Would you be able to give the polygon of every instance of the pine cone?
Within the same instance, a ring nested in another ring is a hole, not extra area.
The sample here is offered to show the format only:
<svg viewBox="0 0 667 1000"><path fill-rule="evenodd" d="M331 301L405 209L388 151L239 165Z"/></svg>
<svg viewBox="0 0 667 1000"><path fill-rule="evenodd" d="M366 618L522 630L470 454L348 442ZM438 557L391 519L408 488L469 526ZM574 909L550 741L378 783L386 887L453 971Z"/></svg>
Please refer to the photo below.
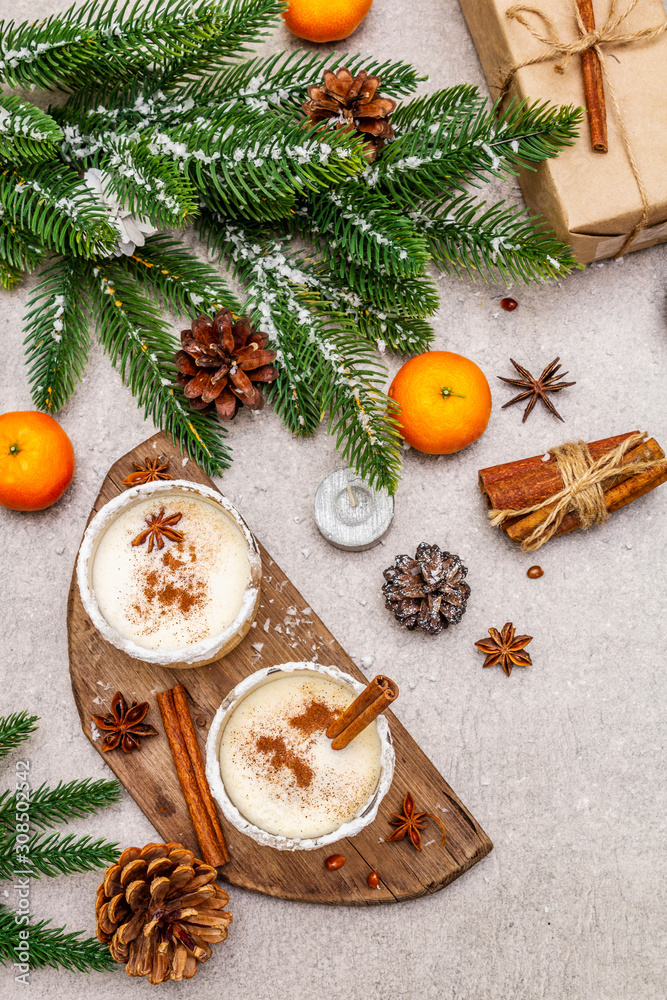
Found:
<svg viewBox="0 0 667 1000"><path fill-rule="evenodd" d="M212 955L211 944L225 940L232 915L224 910L229 896L215 881L217 870L194 857L193 853L177 843L150 844L141 849L132 846L124 851L116 864L107 869L103 883L98 887L96 904L97 938L108 945L113 959L126 964L126 971L131 977L148 976L151 984L192 978L196 974L198 962L206 961Z"/></svg>
<svg viewBox="0 0 667 1000"><path fill-rule="evenodd" d="M193 408L204 409L212 403L221 419L232 419L242 404L256 410L261 409L264 402L261 391L255 383L271 383L278 377L278 370L271 364L276 356L274 351L266 350L268 334L254 330L247 318L241 317L235 321L230 309L222 309L212 320L203 314L192 322L190 329L181 332L182 349L174 357L178 370L177 381L184 386L184 393Z"/></svg>
<svg viewBox="0 0 667 1000"><path fill-rule="evenodd" d="M418 627L431 634L437 634L450 625L459 623L465 611L471 587L463 581L468 569L462 564L460 557L441 551L438 546L422 542L419 546L414 560L406 555L397 555L394 565L384 571L385 583L382 589L386 599L386 605L394 614L398 622L411 630Z"/></svg>
<svg viewBox="0 0 667 1000"><path fill-rule="evenodd" d="M385 141L393 137L394 133L387 116L396 109L397 101L375 95L382 82L378 76L369 76L363 69L354 78L347 67L342 67L336 71L326 70L323 75L324 85L312 85L308 87L309 100L301 106L311 123L334 121L337 128L347 133L356 132L363 134L369 140L366 147L368 162L373 162Z"/></svg>

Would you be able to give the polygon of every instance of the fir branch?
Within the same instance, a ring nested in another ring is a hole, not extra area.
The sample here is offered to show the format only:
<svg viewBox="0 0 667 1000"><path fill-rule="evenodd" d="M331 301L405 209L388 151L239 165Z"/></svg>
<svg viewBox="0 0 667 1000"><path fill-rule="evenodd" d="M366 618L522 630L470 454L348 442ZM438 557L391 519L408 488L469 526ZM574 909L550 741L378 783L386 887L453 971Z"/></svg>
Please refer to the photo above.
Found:
<svg viewBox="0 0 667 1000"><path fill-rule="evenodd" d="M31 233L21 229L0 217L0 257L6 264L21 271L26 270L30 271L35 269L43 260L46 252L39 240Z"/></svg>
<svg viewBox="0 0 667 1000"><path fill-rule="evenodd" d="M319 269L321 279L339 289L345 289L359 296L363 303L362 307L383 313L401 315L414 318L425 319L435 313L440 302L436 285L428 273L415 276L404 276L399 281L379 270L375 274L356 266L354 260L342 258L337 260L335 268Z"/></svg>
<svg viewBox="0 0 667 1000"><path fill-rule="evenodd" d="M320 81L324 71L332 65L348 67L353 74L364 68L369 74L381 76L383 94L398 97L412 92L423 77L418 76L412 66L400 61L380 62L362 57L335 53L319 54L308 50L298 49L225 66L215 74L199 76L178 88L177 92L180 97L189 99L199 106L230 101L242 101L252 109L266 110L270 107L290 106L299 112L306 97L307 87Z"/></svg>
<svg viewBox="0 0 667 1000"><path fill-rule="evenodd" d="M88 778L81 780L73 780L67 783L59 782L55 788L49 788L45 783L30 793L29 808L21 811L27 821L32 826L43 828L74 818L83 817L99 809L121 801L122 788L118 781ZM7 791L0 796L0 828L11 832L14 828L17 814L18 793L11 794Z"/></svg>
<svg viewBox="0 0 667 1000"><path fill-rule="evenodd" d="M185 222L187 216L196 214L198 203L196 193L192 185L183 175L177 164L169 159L154 155L149 148L150 136L136 138L138 134L127 135L111 130L97 130L97 116L89 118L85 125L88 131L81 131L82 121L61 117L64 126L66 139L62 148L63 156L78 169L99 168L106 172L105 192L113 196L132 213L149 219L156 226L166 228L181 227Z"/></svg>
<svg viewBox="0 0 667 1000"><path fill-rule="evenodd" d="M342 278L332 273L325 261L303 261L300 267L307 278L309 288L317 291L321 298L331 303L335 310L352 318L359 335L371 342L383 353L386 346L403 353L420 353L429 349L434 337L433 331L429 324L418 315L409 315L415 303L394 297L407 312L399 315L391 310L385 312L385 303L372 302L350 287L349 272ZM427 275L420 278L407 280L408 291L415 293L415 285L419 290L415 297L422 307L431 294L435 295L435 289ZM394 282L390 280L385 284L383 275L379 274L368 279L366 290L371 289L376 296L380 288L391 289L395 287ZM433 304L437 305L437 296Z"/></svg>
<svg viewBox="0 0 667 1000"><path fill-rule="evenodd" d="M134 254L123 262L140 283L151 285L168 308L177 314L192 317L202 312L213 314L225 306L238 315L241 311L241 305L216 268L200 259L178 242L163 235L158 235L148 239L144 247L136 249Z"/></svg>
<svg viewBox="0 0 667 1000"><path fill-rule="evenodd" d="M10 222L0 217L0 285L10 291L17 283L23 279L25 273L34 270L44 259L46 251L40 242L32 233L22 230Z"/></svg>
<svg viewBox="0 0 667 1000"><path fill-rule="evenodd" d="M94 938L81 938L82 932L67 932L64 927L51 927L49 921L42 920L36 923L27 925L29 936L27 941L30 959L29 964L31 969L40 969L48 967L82 972L99 971L110 971L117 967L110 954L108 947ZM18 932L25 924L17 922L17 915L0 903L0 963L8 966L21 964L19 956L26 950L25 941L19 939Z"/></svg>
<svg viewBox="0 0 667 1000"><path fill-rule="evenodd" d="M0 840L0 879L11 879L21 875L28 875L33 878L52 877L88 871L108 866L116 861L119 853L119 845L100 839L94 840L88 835L76 839L74 834L61 835L56 833L31 835L28 843L21 845L16 841L19 834L11 833Z"/></svg>
<svg viewBox="0 0 667 1000"><path fill-rule="evenodd" d="M434 130L405 132L387 147L381 160L365 173L364 178L371 189L378 186L380 190L411 210L416 210L422 200L432 200L441 204L472 180L484 180L491 176L501 177L516 173L518 166L528 166L554 156L565 147L574 142L583 113L577 108L511 102L498 118L494 109L488 112L483 108L471 108L467 114L441 122Z"/></svg>
<svg viewBox="0 0 667 1000"><path fill-rule="evenodd" d="M185 55L162 63L159 76L154 85L156 89L169 90L179 83L187 83L194 76L206 72L211 72L225 65L243 53L248 52L273 29L277 17L285 8L287 0L226 0L220 6L218 31L203 40Z"/></svg>
<svg viewBox="0 0 667 1000"><path fill-rule="evenodd" d="M220 474L221 470L229 466L230 454L222 439L226 432L214 416L188 407L181 388L175 384L176 371L172 356L179 347L156 305L138 292L131 274L124 267L122 261L108 263L99 262L93 271L88 267L88 287L101 343L120 372L123 382L128 386L147 416L171 437L186 454L210 475Z"/></svg>
<svg viewBox="0 0 667 1000"><path fill-rule="evenodd" d="M76 173L63 164L50 163L22 168L20 173L9 167L0 172L0 202L8 218L19 227L28 229L46 246L60 253L69 252L76 256L87 256L112 251L118 241L118 233L109 223L106 208L96 200L84 182L79 180Z"/></svg>
<svg viewBox="0 0 667 1000"><path fill-rule="evenodd" d="M571 249L555 239L551 233L534 225L540 217L530 217L520 207L504 207L502 202L484 210L484 203L479 203L473 198L461 195L440 212L435 205L424 205L414 219L424 232L437 266L448 273L468 273L471 277L480 276L485 280L521 280L526 281L562 277L579 266Z"/></svg>
<svg viewBox="0 0 667 1000"><path fill-rule="evenodd" d="M15 95L0 95L0 158L15 163L41 161L53 158L57 153L56 144L62 139L62 131L52 117L29 103L22 101Z"/></svg>
<svg viewBox="0 0 667 1000"><path fill-rule="evenodd" d="M335 260L341 256L354 259L356 266L362 264L376 271L380 268L389 275L400 277L417 274L422 271L429 257L426 241L416 231L410 220L394 208L391 202L378 192L371 197L366 186L352 182L310 197L307 204L307 218L311 225L311 231L316 237L316 243L329 259Z"/></svg>
<svg viewBox="0 0 667 1000"><path fill-rule="evenodd" d="M80 86L106 80L130 80L152 64L171 59L184 59L220 33L224 23L220 18L221 4L207 0L197 3L186 0L150 0L146 3L117 0L89 0L81 6L75 4L63 13L44 20L19 24L0 22L0 78L14 88L40 87L73 90Z"/></svg>
<svg viewBox="0 0 667 1000"><path fill-rule="evenodd" d="M199 223L199 232L206 241L210 256L225 257L231 261L235 275L247 287L249 298L245 308L252 311L252 317L260 328L270 336L280 374L267 393L278 413L292 432L298 436L311 434L321 422L322 413L312 393L311 382L312 371L316 363L316 346L312 340L303 336L302 321L308 314L307 308L291 310L293 291L284 273L285 259L279 244L262 238L258 232L238 226L217 213L206 211Z"/></svg>
<svg viewBox="0 0 667 1000"><path fill-rule="evenodd" d="M386 375L386 370L371 347L354 336L354 326L344 314L334 309L319 293L304 262L298 254L285 255L280 244L257 244L237 226L209 219L205 226L217 249L228 253L235 262L237 272L246 285L261 328L268 333L277 352L276 363L283 374L272 387L270 398L293 432L309 433L315 426L315 415L329 413L329 426L344 457L372 485L396 490L400 466L400 437L391 403L379 388Z"/></svg>
<svg viewBox="0 0 667 1000"><path fill-rule="evenodd" d="M0 759L5 757L27 739L37 728L38 716L30 715L25 710L8 716L0 717Z"/></svg>
<svg viewBox="0 0 667 1000"><path fill-rule="evenodd" d="M436 127L443 123L464 119L470 115L474 115L486 106L486 100L480 93L478 87L471 85L459 85L430 93L400 105L391 115L391 123L397 136L409 131L435 131Z"/></svg>
<svg viewBox="0 0 667 1000"><path fill-rule="evenodd" d="M28 300L24 331L29 380L32 398L35 406L48 412L58 411L70 397L83 374L88 355L90 339L87 319L85 315L81 266L75 259L61 258L45 272L41 281L31 293Z"/></svg>
<svg viewBox="0 0 667 1000"><path fill-rule="evenodd" d="M23 278L24 274L23 270L8 263L7 261L0 259L0 286L5 290L11 291Z"/></svg>
<svg viewBox="0 0 667 1000"><path fill-rule="evenodd" d="M362 169L365 163L361 140L356 136L339 132L327 135L325 142L315 126L305 129L299 124L290 124L279 118L247 112L241 116L222 111L187 123L178 128L153 133L150 146L152 152L173 158L215 207L233 216L242 215L257 219L275 218L287 214L299 194L336 184Z"/></svg>

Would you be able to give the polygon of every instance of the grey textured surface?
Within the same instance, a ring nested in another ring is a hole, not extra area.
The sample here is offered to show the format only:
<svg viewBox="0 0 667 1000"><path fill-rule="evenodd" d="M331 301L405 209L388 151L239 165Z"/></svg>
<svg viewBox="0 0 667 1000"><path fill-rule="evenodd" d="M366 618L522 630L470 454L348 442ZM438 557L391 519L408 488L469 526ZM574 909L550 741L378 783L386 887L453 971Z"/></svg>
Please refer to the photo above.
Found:
<svg viewBox="0 0 667 1000"><path fill-rule="evenodd" d="M491 381L495 407L485 437L458 456L436 459L407 452L394 523L385 545L353 555L329 547L312 523L311 504L318 483L340 463L323 429L313 440L296 443L272 412L239 418L230 435L236 462L219 484L335 635L368 671L387 671L402 687L396 712L489 833L496 849L469 873L436 896L397 906L357 910L313 908L231 891L231 934L191 984L169 984L164 995L233 1000L306 1000L318 996L349 1000L420 997L441 1000L656 1000L664 996L664 745L665 487L612 518L607 527L557 540L531 560L488 526L475 475L480 467L537 453L572 436L590 440L636 428L647 429L665 444L665 249L657 248L580 272L561 283L512 290L521 305L510 315L499 310L500 288L442 277L436 346L467 354L480 364ZM78 463L74 484L63 500L47 512L31 515L1 511L2 713L26 707L42 716L40 730L27 745L33 783L109 773L83 735L69 687L65 613L70 574L88 512L110 463L153 432L104 356L94 347L84 382L59 418L74 443ZM376 0L368 20L347 44L350 50L413 60L429 74L431 87L484 81L456 0ZM395 553L412 551L425 538L463 555L473 593L463 623L436 639L400 631L380 600L381 573ZM519 408L499 409L511 392L493 376L510 373L509 354L538 371L558 353L577 384L557 397L564 425L539 407L523 426ZM33 913L91 932L97 874L33 883ZM119 972L102 976L32 973L29 995L72 1000L146 997L152 988ZM3 357L0 404L2 410L31 408L21 353L21 318L29 285L0 298ZM532 636L533 667L505 676L499 669L485 670L472 642L509 619ZM152 840L155 833L127 794L121 804L71 828L132 844ZM0 16L20 19L57 9L55 2L0 0ZM0 989L6 998L24 995L7 970L0 970ZM2 788L13 782L14 756L2 765ZM542 580L527 580L526 569L535 561L545 568ZM16 903L14 889L0 885L1 902ZM293 44L279 28L274 46Z"/></svg>

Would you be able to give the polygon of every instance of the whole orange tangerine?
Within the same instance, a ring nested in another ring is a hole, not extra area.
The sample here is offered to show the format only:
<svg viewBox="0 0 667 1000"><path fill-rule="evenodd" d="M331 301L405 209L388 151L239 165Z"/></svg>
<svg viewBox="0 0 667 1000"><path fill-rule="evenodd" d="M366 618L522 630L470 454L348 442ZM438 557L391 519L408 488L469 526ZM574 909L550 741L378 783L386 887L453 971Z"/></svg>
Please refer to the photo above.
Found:
<svg viewBox="0 0 667 1000"><path fill-rule="evenodd" d="M0 505L14 510L29 511L41 510L53 504L60 498L72 481L75 465L74 453L70 439L51 415L35 411L15 411L0 415Z"/></svg>
<svg viewBox="0 0 667 1000"><path fill-rule="evenodd" d="M289 30L298 37L314 42L323 43L345 39L352 34L367 15L372 5L373 0L290 0L289 8L281 14Z"/></svg>
<svg viewBox="0 0 667 1000"><path fill-rule="evenodd" d="M445 351L431 351L415 357L404 364L395 377L389 390L389 396L399 404L401 431L406 442L419 451L429 454L451 454L464 448L479 438L486 428L491 412L492 400L488 382L482 370L472 361L458 354Z"/></svg>

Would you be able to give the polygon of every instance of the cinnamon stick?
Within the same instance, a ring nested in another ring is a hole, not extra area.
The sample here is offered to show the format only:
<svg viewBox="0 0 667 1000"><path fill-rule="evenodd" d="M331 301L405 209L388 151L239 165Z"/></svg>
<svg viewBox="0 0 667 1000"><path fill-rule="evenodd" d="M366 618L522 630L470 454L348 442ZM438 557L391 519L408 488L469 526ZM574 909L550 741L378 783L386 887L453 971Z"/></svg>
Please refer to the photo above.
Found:
<svg viewBox="0 0 667 1000"><path fill-rule="evenodd" d="M560 491L563 485L557 462L551 455L545 462L542 454L527 459L506 463L480 470L479 475L480 490L486 495L489 508L500 510L519 509L539 503ZM589 452L594 461L611 451L634 432L624 434L588 443Z"/></svg>
<svg viewBox="0 0 667 1000"><path fill-rule="evenodd" d="M591 48L581 53L581 61L584 86L584 90L592 148L598 152L608 153L606 109L602 71L599 58L597 52ZM587 32L595 31L595 19L592 0L576 0L581 19Z"/></svg>
<svg viewBox="0 0 667 1000"><path fill-rule="evenodd" d="M203 770L203 764L198 746L194 750L191 739L184 734L192 724L187 704L184 700L185 692L180 684L176 688L158 693L157 700L179 780L204 860L215 868L230 861L223 835L216 817L215 825L212 820L210 809L215 813L215 807L212 801L207 805L206 801L210 794ZM176 705L175 694L180 687L184 696L179 695L180 712ZM206 787L203 793L197 774L200 769ZM193 730L192 734L196 745L196 737Z"/></svg>
<svg viewBox="0 0 667 1000"><path fill-rule="evenodd" d="M332 749L337 750L343 749L398 697L398 687L393 681L382 675L377 675L358 696L329 726L326 732L327 737L332 739Z"/></svg>
<svg viewBox="0 0 667 1000"><path fill-rule="evenodd" d="M622 471L604 486L604 502L608 511L612 513L649 492L667 480L667 465L624 477ZM514 521L507 528L507 536L519 544L524 541L538 525L544 522L552 508L548 506ZM655 439L651 438L624 455L623 463L657 460L665 457L664 452ZM567 513L553 537L563 535L579 528L579 521L575 513Z"/></svg>
<svg viewBox="0 0 667 1000"><path fill-rule="evenodd" d="M205 769L192 719L187 701L187 693L183 685L179 683L173 690L174 704L187 750L194 770L201 798L214 830L218 842L225 857L225 861L218 863L223 864L230 860L228 855L224 836L206 776Z"/></svg>

